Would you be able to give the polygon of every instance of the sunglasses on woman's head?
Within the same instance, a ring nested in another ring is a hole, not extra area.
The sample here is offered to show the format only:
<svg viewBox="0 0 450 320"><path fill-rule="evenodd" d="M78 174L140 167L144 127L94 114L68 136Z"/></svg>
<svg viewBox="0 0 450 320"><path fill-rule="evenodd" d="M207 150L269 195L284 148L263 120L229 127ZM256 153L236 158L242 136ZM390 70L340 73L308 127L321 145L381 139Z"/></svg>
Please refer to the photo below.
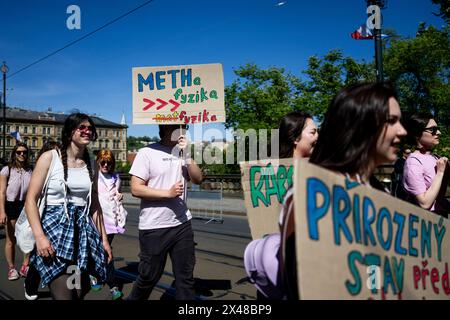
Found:
<svg viewBox="0 0 450 320"><path fill-rule="evenodd" d="M16 154L19 155L27 155L27 151L16 151Z"/></svg>
<svg viewBox="0 0 450 320"><path fill-rule="evenodd" d="M438 130L439 132L440 130L441 129L437 126L434 126L426 128L422 131L426 131L429 132L433 135L436 135Z"/></svg>
<svg viewBox="0 0 450 320"><path fill-rule="evenodd" d="M80 125L77 129L77 130L85 132L85 131L89 131L91 132L93 131L93 127L89 125Z"/></svg>

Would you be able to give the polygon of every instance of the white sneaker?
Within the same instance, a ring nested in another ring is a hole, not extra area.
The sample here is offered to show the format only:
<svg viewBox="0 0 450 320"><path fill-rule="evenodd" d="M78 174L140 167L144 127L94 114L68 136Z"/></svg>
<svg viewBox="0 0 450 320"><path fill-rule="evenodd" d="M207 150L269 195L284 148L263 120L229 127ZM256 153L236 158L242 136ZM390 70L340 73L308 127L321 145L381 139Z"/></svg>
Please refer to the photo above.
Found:
<svg viewBox="0 0 450 320"><path fill-rule="evenodd" d="M17 270L13 267L14 268L10 268L8 272L8 280L12 281L15 280L19 279L20 277L20 276Z"/></svg>
<svg viewBox="0 0 450 320"><path fill-rule="evenodd" d="M36 295L28 295L27 293L25 283L24 285L24 294L26 299L29 300L36 300L38 297L37 293Z"/></svg>

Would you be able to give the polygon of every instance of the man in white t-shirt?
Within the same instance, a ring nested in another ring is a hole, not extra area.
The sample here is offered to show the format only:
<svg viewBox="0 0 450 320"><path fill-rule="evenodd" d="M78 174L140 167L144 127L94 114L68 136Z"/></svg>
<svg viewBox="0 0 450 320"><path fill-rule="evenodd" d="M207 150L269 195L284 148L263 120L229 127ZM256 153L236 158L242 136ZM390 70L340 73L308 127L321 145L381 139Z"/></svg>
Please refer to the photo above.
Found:
<svg viewBox="0 0 450 320"><path fill-rule="evenodd" d="M175 298L179 300L193 300L195 295L193 272L195 263L194 238L191 223L192 216L186 204L187 180L200 185L203 178L201 171L197 164L188 157L184 158L180 151L186 149L188 143L185 137L179 129L180 125L159 125L159 132L161 141L147 146L139 150L130 170L131 180L131 191L134 197L141 198L141 209L139 221L139 236L140 252L139 275L127 300L147 300L163 273L168 253L171 258L176 290Z"/></svg>

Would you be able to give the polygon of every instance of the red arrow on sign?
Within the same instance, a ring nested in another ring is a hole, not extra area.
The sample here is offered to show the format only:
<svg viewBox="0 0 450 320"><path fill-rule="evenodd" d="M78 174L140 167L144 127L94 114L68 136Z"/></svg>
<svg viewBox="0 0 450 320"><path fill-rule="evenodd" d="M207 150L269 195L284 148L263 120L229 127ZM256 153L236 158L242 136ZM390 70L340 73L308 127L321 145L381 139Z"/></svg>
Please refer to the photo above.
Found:
<svg viewBox="0 0 450 320"><path fill-rule="evenodd" d="M169 110L172 112L175 111L180 105L180 104L172 99L169 100L169 102L173 105L175 106Z"/></svg>
<svg viewBox="0 0 450 320"><path fill-rule="evenodd" d="M151 100L144 98L143 97L143 102L149 103L143 108L143 111L145 111L152 107L152 106L156 103Z"/></svg>
<svg viewBox="0 0 450 320"><path fill-rule="evenodd" d="M178 102L172 99L171 99L167 102L159 98L155 100L161 104L158 107L157 105L157 110L159 110L166 106L169 103L173 105L175 107L173 107L169 110L172 112L176 110L180 105ZM149 109L156 104L155 102L149 99L145 98L143 98L143 101L147 103L148 103L143 109L143 111L145 111Z"/></svg>
<svg viewBox="0 0 450 320"><path fill-rule="evenodd" d="M168 104L167 102L163 100L158 98L158 99L155 100L157 101L161 104L157 107L157 110L159 110Z"/></svg>

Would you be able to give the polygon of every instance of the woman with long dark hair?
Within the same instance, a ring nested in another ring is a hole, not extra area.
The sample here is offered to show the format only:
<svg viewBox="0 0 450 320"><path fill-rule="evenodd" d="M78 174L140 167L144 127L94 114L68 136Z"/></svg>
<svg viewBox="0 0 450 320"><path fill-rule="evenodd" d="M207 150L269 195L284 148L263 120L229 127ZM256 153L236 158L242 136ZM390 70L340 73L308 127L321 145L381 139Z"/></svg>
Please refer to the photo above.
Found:
<svg viewBox="0 0 450 320"><path fill-rule="evenodd" d="M33 264L29 264L28 274L24 282L24 295L27 300L34 300L38 299L38 291L40 280L40 276ZM42 147L39 151L36 160L39 160L40 156L44 153L50 150L59 150L60 146L58 142L52 140L48 140L44 142Z"/></svg>
<svg viewBox="0 0 450 320"><path fill-rule="evenodd" d="M91 141L95 141L97 137L96 129L92 120L89 116L79 113L74 113L67 117L62 132L61 159L58 155L56 150L45 152L38 160L32 176L25 206L28 218L36 240L36 247L32 254L31 258L42 279L42 286L48 285L53 298L57 300L82 299L90 289L89 274L93 274L104 281L106 274L106 258L112 259L111 249L109 245L99 205L94 176L87 147ZM49 174L48 190L45 196L46 206L40 219L38 210L37 203L53 158L54 162L52 170ZM75 276L77 281L71 281L70 276Z"/></svg>
<svg viewBox="0 0 450 320"><path fill-rule="evenodd" d="M407 199L425 209L431 211L447 218L450 210L450 204L445 198L448 176L445 174L448 167L448 159L445 157L440 157L432 152L439 143L441 133L435 120L431 114L422 113L413 115L406 121L406 125L411 143L415 145L416 149L407 159L405 163L403 175L403 184L409 196Z"/></svg>
<svg viewBox="0 0 450 320"><path fill-rule="evenodd" d="M401 138L406 135L406 131L400 122L401 114L395 91L390 85L383 83L363 83L344 88L332 100L322 123L320 135L310 158L310 162L345 176L350 179L380 190L386 191L384 187L373 175L375 169L380 165L386 163L392 163L396 160ZM298 299L297 280L297 271L295 253L295 233L293 192L286 200L283 211L281 251L281 255L284 262L284 283L286 296L291 299Z"/></svg>
<svg viewBox="0 0 450 320"><path fill-rule="evenodd" d="M380 165L386 163L393 163L397 158L397 153L399 149L400 138L406 135L406 131L400 122L401 114L395 91L390 85L382 83L365 83L355 85L342 89L333 99L323 121L321 128L321 135L310 158L310 162L333 171L348 175L353 179L377 188L385 189L373 177L374 170Z"/></svg>
<svg viewBox="0 0 450 320"><path fill-rule="evenodd" d="M26 277L28 272L29 254L25 254L19 273L15 268L15 246L16 242L15 233L15 224L24 206L26 196L32 172L32 169L28 161L29 153L28 146L24 143L18 142L12 150L9 164L2 169L0 173L0 224L6 224L5 256L8 264L8 280L16 280L21 276Z"/></svg>
<svg viewBox="0 0 450 320"><path fill-rule="evenodd" d="M309 157L311 154L318 137L318 130L312 118L309 114L299 111L295 111L286 115L280 120L279 129L279 145L280 143L279 154L279 158L302 158Z"/></svg>

